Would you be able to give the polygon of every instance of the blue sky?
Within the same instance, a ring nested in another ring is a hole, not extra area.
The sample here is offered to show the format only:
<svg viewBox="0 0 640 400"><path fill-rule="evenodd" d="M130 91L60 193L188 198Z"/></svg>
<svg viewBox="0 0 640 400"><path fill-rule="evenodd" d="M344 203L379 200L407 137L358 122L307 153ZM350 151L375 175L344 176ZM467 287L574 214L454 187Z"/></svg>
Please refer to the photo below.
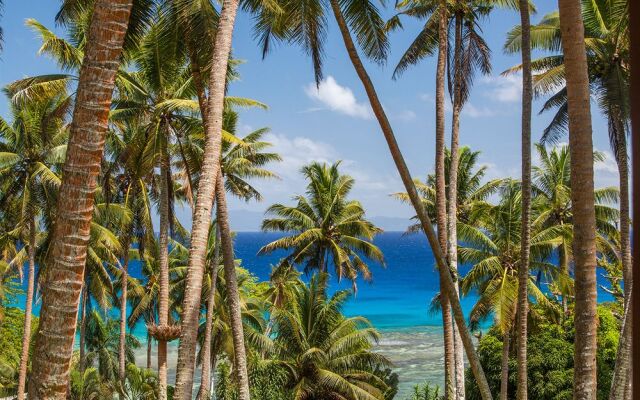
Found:
<svg viewBox="0 0 640 400"><path fill-rule="evenodd" d="M313 160L330 161L343 160L343 170L357 179L352 196L364 204L369 216L403 218L411 215L411 209L391 199L389 194L403 189L377 124L370 111L365 94L348 59L335 25L331 20L324 71L325 78L318 92L314 84L311 62L299 48L280 44L264 61L252 34L252 19L241 13L235 30L233 52L235 57L245 61L239 68L241 79L230 86L230 95L251 97L270 105L268 111L250 110L241 112L241 129L243 133L266 126L272 128L268 138L285 160L272 167L283 179L256 183L266 198L262 203L246 203L231 199L232 218L236 219L235 230L252 230L257 227L263 210L274 202L289 202L292 195L303 192L305 184L299 174L300 167ZM520 77L500 77L501 72L519 62L519 56L505 55L501 50L506 32L520 20L515 12L498 10L482 23L485 37L492 51L493 74L478 78L461 120L461 144L483 151L479 161L488 166L488 177L520 175ZM434 116L435 59L428 59L404 73L398 80L391 80L393 67L419 29L418 22L406 20L405 29L390 35L391 51L387 66L369 65L369 70L413 175L422 178L434 167ZM0 57L0 86L30 75L57 72L55 64L37 54L39 42L35 34L23 25L26 18L35 18L50 28L55 26L53 19L60 3L49 0L5 0L5 11L1 21L5 34L5 48ZM608 152L609 160L596 167L597 186L616 185L615 161L610 155L605 121L593 106L595 148ZM533 136L538 140L551 115L536 115L540 103L534 105ZM553 2L538 2L538 14L533 16L533 23L552 10ZM7 100L0 100L0 115L7 118ZM391 16L393 12L389 4L384 16ZM183 211L183 220L187 223L189 212ZM451 128L449 114L446 129Z"/></svg>

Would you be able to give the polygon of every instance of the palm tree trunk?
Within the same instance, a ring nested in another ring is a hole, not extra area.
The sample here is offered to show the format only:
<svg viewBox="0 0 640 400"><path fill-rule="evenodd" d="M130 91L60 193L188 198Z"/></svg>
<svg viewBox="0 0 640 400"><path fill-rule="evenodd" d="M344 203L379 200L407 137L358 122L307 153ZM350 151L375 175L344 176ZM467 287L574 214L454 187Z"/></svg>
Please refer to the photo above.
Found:
<svg viewBox="0 0 640 400"><path fill-rule="evenodd" d="M476 351L472 337L465 323L465 318L459 300L455 295L456 291L455 284L451 275L442 249L425 208L412 180L410 173L403 157L388 119L369 76L358 54L337 0L331 0L331 6L352 64L364 87L375 115L379 123L393 159L412 204L420 221L422 229L427 237L439 270L442 292L450 297L452 312L458 327L469 363L477 383L483 400L490 400L492 396L481 364Z"/></svg>
<svg viewBox="0 0 640 400"><path fill-rule="evenodd" d="M509 367L510 338L510 332L503 333L503 340L501 362L501 377L500 396L500 400L508 400L508 389Z"/></svg>
<svg viewBox="0 0 640 400"><path fill-rule="evenodd" d="M462 12L457 12L455 18L454 76L454 95L452 119L451 156L449 171L448 210L447 216L448 224L447 256L452 273L457 274L457 204L458 167L459 161L459 133L460 117L462 106L461 96L462 64ZM462 341L458 329L454 328L455 385L456 399L465 400L464 362ZM459 297L459 289L457 275L455 280L456 290L456 296Z"/></svg>
<svg viewBox="0 0 640 400"><path fill-rule="evenodd" d="M42 304L33 360L32 376L30 380L29 395L30 400L49 399L65 399L68 389L70 361L73 351L73 344L88 244L94 203L94 195L100 170L113 89L133 0L97 0L95 3L77 89L76 99L67 152L58 197L57 211L47 272L42 281Z"/></svg>
<svg viewBox="0 0 640 400"><path fill-rule="evenodd" d="M198 188L194 214L189 257L185 299L183 305L181 336L179 346L175 392L175 400L191 400L196 351L198 320L200 313L201 290L206 260L206 246L217 178L220 167L222 123L228 61L231 48L233 30L239 2L235 0L224 0L222 9L214 42L209 85L209 94L205 135L204 156Z"/></svg>
<svg viewBox="0 0 640 400"><path fill-rule="evenodd" d="M164 149L161 159L160 174L160 197L159 212L160 216L159 249L159 267L160 271L159 288L159 327L166 328L169 324L169 278L169 261L168 256L170 216L169 203L169 157L167 153L167 149ZM167 396L167 374L168 370L167 361L167 340L157 339L158 353L159 400L166 400Z"/></svg>
<svg viewBox="0 0 640 400"><path fill-rule="evenodd" d="M87 316L87 305L89 300L88 295L88 289L86 284L82 292L82 297L80 307L81 307L79 345L79 370L83 375L86 368L86 338Z"/></svg>
<svg viewBox="0 0 640 400"><path fill-rule="evenodd" d="M221 171L220 171L216 182L217 222L220 228L222 252L225 278L228 297L228 304L234 349L235 372L239 391L238 396L239 400L249 400L250 396L246 353L245 348L241 309L235 268L235 264L232 239L229 224L224 183Z"/></svg>
<svg viewBox="0 0 640 400"><path fill-rule="evenodd" d="M523 78L521 135L522 169L522 212L520 262L518 273L517 352L517 400L527 400L528 394L527 351L528 323L528 294L530 251L530 241L531 229L530 225L532 184L531 179L531 125L532 103L532 82L531 59L529 0L519 0L522 42L522 70Z"/></svg>
<svg viewBox="0 0 640 400"><path fill-rule="evenodd" d="M569 257L568 252L566 248L567 245L564 239L559 249L559 265L561 273L568 276L569 261ZM567 293L563 293L561 301L563 313L563 319L568 315L568 299Z"/></svg>
<svg viewBox="0 0 640 400"><path fill-rule="evenodd" d="M629 24L631 57L630 66L631 74L630 98L631 110L630 114L632 131L630 136L632 141L631 149L632 159L632 191L633 195L632 208L632 215L636 216L640 215L640 171L640 135L640 39L640 23ZM637 395L640 390L640 358L637 353L640 348L640 320L637 316L640 311L640 295L639 290L632 291L631 303L632 337L632 349L636 349L636 355L632 360L632 391L630 395ZM632 249L632 271L634 276L639 277L640 271L640 229L632 229L634 247ZM636 1L629 1L629 21L637 21L640 17L640 3Z"/></svg>
<svg viewBox="0 0 640 400"><path fill-rule="evenodd" d="M217 282L219 251L219 243L218 238L220 235L219 225L216 223L216 238L214 252L211 268L211 278L210 276L211 286L207 306L205 333L202 350L202 370L200 386L198 393L197 399L205 400L209 399L210 393L209 388L211 376L211 350L212 328L213 316L215 308L215 295Z"/></svg>
<svg viewBox="0 0 640 400"><path fill-rule="evenodd" d="M126 358L125 354L126 334L127 299L128 279L129 247L129 241L125 239L122 266L122 278L121 276L122 283L120 305L120 325L119 348L119 374L120 382L124 382L126 370Z"/></svg>
<svg viewBox="0 0 640 400"><path fill-rule="evenodd" d="M146 367L147 369L151 369L152 367L151 359L152 347L152 338L148 333L147 336L147 344L146 363Z"/></svg>
<svg viewBox="0 0 640 400"><path fill-rule="evenodd" d="M20 400L25 400L25 390L29 352L31 337L32 312L35 281L35 257L36 235L36 225L35 218L30 218L29 221L28 257L28 277L27 290L25 302L25 311L24 326L22 342L22 348L20 361L17 398Z"/></svg>
<svg viewBox="0 0 640 400"><path fill-rule="evenodd" d="M621 332L614 371L611 383L611 388L609 396L609 400L631 400L632 379L631 374L632 348L632 331L631 296L631 290L625 298L624 316L622 323Z"/></svg>
<svg viewBox="0 0 640 400"><path fill-rule="evenodd" d="M572 187L581 189L572 191L572 207L574 222L573 252L575 263L575 325L576 333L574 363L574 398L584 400L596 399L597 391L596 349L597 321L597 296L595 230L593 151L589 85L581 5L580 0L559 0L559 11L568 101L569 133L569 142L571 162L571 181Z"/></svg>

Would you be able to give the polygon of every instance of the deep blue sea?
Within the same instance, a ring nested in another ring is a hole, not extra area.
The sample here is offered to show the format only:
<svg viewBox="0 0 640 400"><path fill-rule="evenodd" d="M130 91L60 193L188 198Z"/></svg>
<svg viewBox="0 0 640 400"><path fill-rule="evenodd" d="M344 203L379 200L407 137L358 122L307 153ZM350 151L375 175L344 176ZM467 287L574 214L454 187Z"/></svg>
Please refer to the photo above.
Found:
<svg viewBox="0 0 640 400"><path fill-rule="evenodd" d="M425 381L440 385L444 382L443 367L443 349L441 325L441 314L429 312L430 301L439 290L439 281L432 253L423 235L404 235L400 232L386 232L376 237L375 243L382 251L385 257L385 266L371 262L370 267L373 278L372 282L358 281L356 295L349 300L344 311L348 315L359 315L367 317L382 334L382 339L375 349L391 359L400 380L399 400L404 400L414 385ZM286 254L281 252L265 255L258 255L259 248L280 237L278 233L240 232L235 237L235 255L242 265L262 280L268 280L271 269ZM330 284L330 290L351 289L351 282L346 280L339 282L332 274ZM467 314L478 296L471 295L461 299L463 309ZM141 324L134 329L134 334L145 341L145 327ZM130 268L130 275L140 277L140 263L133 263ZM170 346L170 368L176 362L176 345ZM138 352L136 361L141 365L145 364L144 346ZM599 301L610 301L613 297L599 289ZM599 271L598 280L601 285L606 283L603 273ZM468 266L462 265L459 271L464 275L468 270ZM39 303L34 306L34 313L39 313ZM155 345L152 359L155 366ZM112 310L113 316L117 318L117 310ZM19 298L21 307L24 299Z"/></svg>

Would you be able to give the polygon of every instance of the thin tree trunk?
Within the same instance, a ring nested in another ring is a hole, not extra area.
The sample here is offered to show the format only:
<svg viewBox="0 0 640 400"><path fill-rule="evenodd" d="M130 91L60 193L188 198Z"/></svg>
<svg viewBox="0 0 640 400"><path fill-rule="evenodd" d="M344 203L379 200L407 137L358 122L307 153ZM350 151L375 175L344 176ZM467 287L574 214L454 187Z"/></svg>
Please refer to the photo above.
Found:
<svg viewBox="0 0 640 400"><path fill-rule="evenodd" d="M94 205L94 196L101 164L113 89L133 0L97 0L95 3L78 84L70 135L58 198L56 219L52 237L52 246L46 275L42 280L42 304L33 360L32 376L29 387L29 399L34 400L45 399L49 400L64 399L68 390L70 361L72 354L79 303Z"/></svg>
<svg viewBox="0 0 640 400"><path fill-rule="evenodd" d="M629 26L629 34L631 54L630 69L631 80L630 85L630 100L631 108L630 112L632 132L631 130L632 186L633 199L632 203L632 215L640 216L640 38L640 24L632 22ZM632 359L632 390L629 397L637 397L640 392L640 359L637 355L640 350L640 316L640 294L638 290L632 291L630 311L632 326L632 348L636 354ZM632 229L634 247L632 249L632 273L637 278L640 274L640 229ZM636 1L629 1L629 21L638 21L640 17L640 3Z"/></svg>
<svg viewBox="0 0 640 400"><path fill-rule="evenodd" d="M233 246L228 216L224 183L221 171L220 170L216 183L217 219L217 223L220 229L222 251L224 270L228 300L228 304L234 349L235 372L238 386L238 396L239 400L249 400L250 396L246 353L245 348L240 301L236 275Z"/></svg>
<svg viewBox="0 0 640 400"><path fill-rule="evenodd" d="M28 277L27 290L25 302L25 312L24 325L21 356L20 361L18 385L18 391L17 396L18 400L25 400L25 390L31 335L32 313L33 301L35 282L35 257L36 235L36 223L34 218L29 218L28 246L27 250L28 254Z"/></svg>
<svg viewBox="0 0 640 400"><path fill-rule="evenodd" d="M575 316L574 399L585 400L597 399L597 371L596 367L597 301L595 228L593 153L589 82L588 78L581 5L580 0L559 0L559 11L567 90L569 127L569 141L571 161L571 183L573 188L580 188L571 192L574 223L573 251L575 263Z"/></svg>
<svg viewBox="0 0 640 400"><path fill-rule="evenodd" d="M119 376L121 383L124 382L126 371L126 357L125 353L126 335L127 300L128 278L129 248L129 241L125 240L123 251L122 274L122 283L120 305L120 325L119 348Z"/></svg>
<svg viewBox="0 0 640 400"><path fill-rule="evenodd" d="M517 400L527 400L528 394L527 351L528 323L528 293L530 250L530 241L531 229L530 225L531 211L531 194L532 190L531 173L531 125L532 103L532 81L529 4L529 0L519 0L522 42L522 80L523 86L522 99L521 140L522 210L520 262L518 273L517 351Z"/></svg>
<svg viewBox="0 0 640 400"><path fill-rule="evenodd" d="M148 333L147 336L147 348L146 361L146 365L147 369L151 369L152 367L151 359L152 347L152 338Z"/></svg>
<svg viewBox="0 0 640 400"><path fill-rule="evenodd" d="M219 260L219 239L220 234L219 225L216 223L216 238L213 258L211 268L211 278L210 276L211 286L207 306L205 333L202 350L202 370L200 386L197 398L203 400L209 399L210 393L209 388L211 376L211 350L212 328L213 316L215 308L215 296L216 290Z"/></svg>
<svg viewBox="0 0 640 400"><path fill-rule="evenodd" d="M560 270L562 274L568 275L569 258L568 252L566 248L566 242L563 240L561 247L559 249L559 256ZM563 312L563 319L568 315L568 304L567 293L562 293L562 297L561 301Z"/></svg>
<svg viewBox="0 0 640 400"><path fill-rule="evenodd" d="M420 221L422 229L427 237L439 270L442 290L451 300L451 307L455 321L458 325L463 343L470 366L475 377L483 400L490 400L492 396L481 364L476 351L472 337L465 323L465 318L459 300L455 295L456 291L454 282L449 270L444 253L422 201L416 189L407 166L405 162L388 119L369 76L358 54L337 0L331 0L331 5L347 51L354 68L364 87L375 115L379 123L393 159L412 204Z"/></svg>
<svg viewBox="0 0 640 400"><path fill-rule="evenodd" d="M500 400L508 400L508 390L509 368L509 363L510 341L510 333L508 332L503 334L503 340L501 362L501 377L500 396Z"/></svg>
<svg viewBox="0 0 640 400"><path fill-rule="evenodd" d="M454 76L454 95L452 119L452 130L450 151L451 155L449 170L448 211L447 215L448 225L447 255L451 270L455 275L456 295L459 299L459 289L457 277L457 243L457 199L459 152L459 135L460 115L462 107L461 91L462 71L462 13L457 11L455 18ZM454 324L454 338L455 380L455 391L457 400L465 400L464 362L462 341L459 333Z"/></svg>
<svg viewBox="0 0 640 400"><path fill-rule="evenodd" d="M83 375L86 368L86 338L87 316L87 302L89 301L88 294L88 290L87 285L85 285L82 292L82 297L80 307L81 307L79 343L79 370Z"/></svg>
<svg viewBox="0 0 640 400"><path fill-rule="evenodd" d="M630 289L625 299L624 315L622 323L620 339L617 354L614 372L611 383L611 388L609 396L609 400L631 400L631 387L632 381L631 374L632 348L632 322L631 324L632 315L630 311L631 303L631 291Z"/></svg>
<svg viewBox="0 0 640 400"><path fill-rule="evenodd" d="M159 211L160 215L159 250L160 250L159 257L160 276L159 283L159 327L166 328L169 324L169 278L169 261L168 256L170 216L169 203L169 157L165 148L161 157L160 176L160 198ZM168 371L167 358L167 340L157 339L158 355L159 400L167 400L167 375Z"/></svg>
<svg viewBox="0 0 640 400"><path fill-rule="evenodd" d="M239 2L235 0L224 0L214 43L208 94L209 93L205 135L204 157L197 194L191 238L185 298L183 303L182 326L178 356L175 399L180 400L191 399L192 392L196 350L198 319L200 312L201 289L206 259L206 246L217 179L220 168L222 122L228 60L231 48L233 30Z"/></svg>

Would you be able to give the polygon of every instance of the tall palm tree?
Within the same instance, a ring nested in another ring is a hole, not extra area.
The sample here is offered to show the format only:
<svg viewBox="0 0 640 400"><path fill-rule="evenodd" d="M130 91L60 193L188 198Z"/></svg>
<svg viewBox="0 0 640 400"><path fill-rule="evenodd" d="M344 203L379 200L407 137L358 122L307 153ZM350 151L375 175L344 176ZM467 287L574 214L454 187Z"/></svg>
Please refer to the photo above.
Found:
<svg viewBox="0 0 640 400"><path fill-rule="evenodd" d="M588 68L585 44L584 27L580 0L559 0L559 11L561 38L566 76L568 125L571 160L571 185L581 189L572 191L572 206L574 222L574 233L573 252L575 263L575 325L576 333L574 363L574 399L595 399L597 394L596 343L597 293L596 268L596 228L594 188L593 151Z"/></svg>
<svg viewBox="0 0 640 400"><path fill-rule="evenodd" d="M428 215L421 201L401 152L389 121L370 77L363 64L350 31L356 32L356 40L368 58L381 62L386 58L388 47L383 21L376 6L368 0L355 0L343 2L331 0L328 5L322 2L311 2L309 7L298 7L297 2L289 2L283 5L283 11L279 18L273 14L264 16L265 20L277 22L266 24L271 28L262 30L263 51L268 51L271 39L280 37L301 45L311 55L314 67L316 80L318 84L322 76L322 59L324 52L324 43L327 27L327 14L332 13L337 23L344 45L355 71L364 87L375 116L379 124L411 202L419 218L435 257L443 286L443 292L450 298L453 315L458 326L471 368L478 382L483 399L490 399L491 395L485 376L475 350L472 338L465 326L464 317L460 303L456 296L456 286L450 273L448 264Z"/></svg>
<svg viewBox="0 0 640 400"><path fill-rule="evenodd" d="M287 389L291 390L292 398L317 399L383 399L386 386L372 371L378 366L386 366L390 363L385 357L372 351L373 344L379 340L379 334L366 319L359 317L344 317L340 312L350 295L349 291L338 291L330 297L327 293L326 274L320 272L314 276L308 286L304 286L292 297L292 302L280 309L273 311L277 334L274 340L277 360L287 371L288 379Z"/></svg>
<svg viewBox="0 0 640 400"><path fill-rule="evenodd" d="M97 0L95 4L79 81L67 153L60 190L48 274L42 278L42 305L34 355L29 397L33 399L62 399L66 397L69 368L75 329L69 327L75 326L81 289L93 209L93 198L100 169L112 92L132 5L132 0Z"/></svg>
<svg viewBox="0 0 640 400"><path fill-rule="evenodd" d="M294 196L297 203L294 207L275 203L265 211L275 217L265 219L262 224L262 230L284 232L289 234L262 247L259 252L265 254L281 249L285 249L291 252L286 259L294 264L303 265L306 273L315 270L326 273L331 262L339 279L346 278L352 281L355 289L357 276L361 275L365 280L371 280L371 272L362 255L373 261L384 262L383 255L379 248L372 243L373 238L382 231L365 218L365 212L360 202L346 199L355 182L350 176L339 174L339 162L332 165L313 163L301 169L308 182L306 196Z"/></svg>
<svg viewBox="0 0 640 400"><path fill-rule="evenodd" d="M62 162L66 149L67 132L65 128L64 117L69 112L70 104L66 95L62 94L51 98L11 105L13 120L11 124L0 117L0 176L4 190L0 201L5 208L15 201L18 206L15 228L8 234L25 244L28 266L28 278L25 308L25 316L17 395L20 400L25 399L25 389L31 332L31 325L35 283L37 239L40 222L45 208L50 207L54 200L53 196L59 182L56 172ZM14 259L18 269L22 269L21 251Z"/></svg>
<svg viewBox="0 0 640 400"><path fill-rule="evenodd" d="M501 198L499 205L486 207L482 212L481 220L477 227L459 223L462 242L466 244L459 250L460 262L472 264L471 269L462 281L461 289L465 295L474 290L481 296L471 311L471 320L473 324L492 315L503 336L502 379L500 398L504 400L508 399L508 364L511 338L519 306L519 272L523 262L521 248L521 198L522 194L520 184L510 181L500 191ZM568 230L568 226L541 226L534 231L530 247L532 256L530 262L531 268L547 274L554 274L555 270L547 260L554 250L561 242ZM527 274L526 289L527 297L532 296L538 302L548 302L542 291L535 285L533 277ZM528 318L527 314L518 318Z"/></svg>
<svg viewBox="0 0 640 400"><path fill-rule="evenodd" d="M521 144L522 216L520 254L521 261L518 274L518 318L517 341L517 361L518 365L517 372L517 400L527 400L528 396L527 353L528 323L528 294L527 287L529 279L530 244L531 236L531 189L532 185L531 176L531 121L533 92L532 81L530 25L529 0L518 0L522 35L522 82L523 86L522 95Z"/></svg>

